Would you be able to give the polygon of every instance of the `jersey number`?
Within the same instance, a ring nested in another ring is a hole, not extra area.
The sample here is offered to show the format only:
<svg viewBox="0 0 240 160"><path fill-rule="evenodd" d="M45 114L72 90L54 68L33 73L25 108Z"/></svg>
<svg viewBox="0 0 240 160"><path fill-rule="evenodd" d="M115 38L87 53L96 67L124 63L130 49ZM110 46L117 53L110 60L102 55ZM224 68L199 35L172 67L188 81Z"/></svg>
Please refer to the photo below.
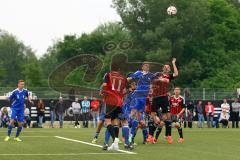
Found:
<svg viewBox="0 0 240 160"><path fill-rule="evenodd" d="M113 78L112 83L112 90L118 90L116 91L120 92L122 81L123 80L120 80ZM117 81L117 82L116 83L116 81Z"/></svg>

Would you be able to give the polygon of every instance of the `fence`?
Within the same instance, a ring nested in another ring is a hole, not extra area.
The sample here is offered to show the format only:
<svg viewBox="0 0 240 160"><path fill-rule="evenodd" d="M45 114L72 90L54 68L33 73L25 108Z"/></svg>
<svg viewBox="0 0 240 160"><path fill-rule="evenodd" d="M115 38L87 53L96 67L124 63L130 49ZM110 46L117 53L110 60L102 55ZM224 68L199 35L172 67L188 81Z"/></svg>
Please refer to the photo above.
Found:
<svg viewBox="0 0 240 160"><path fill-rule="evenodd" d="M81 90L73 88L69 90L65 90L65 89L60 87L55 90L52 89L47 87L38 87L32 88L28 88L31 92L33 97L37 99L56 99L61 96L65 99L71 99L75 97L77 97L82 98L83 96L94 97L99 97L98 93L99 93L98 89L96 88L97 89L92 88L88 90L87 89ZM220 100L223 98L231 99L234 97L238 97L239 93L238 95L237 89L229 89L219 88L215 89L211 88L186 88L182 89L182 94L186 99L187 100L200 100L198 99L205 100ZM2 98L10 93L15 87L0 87L0 95Z"/></svg>

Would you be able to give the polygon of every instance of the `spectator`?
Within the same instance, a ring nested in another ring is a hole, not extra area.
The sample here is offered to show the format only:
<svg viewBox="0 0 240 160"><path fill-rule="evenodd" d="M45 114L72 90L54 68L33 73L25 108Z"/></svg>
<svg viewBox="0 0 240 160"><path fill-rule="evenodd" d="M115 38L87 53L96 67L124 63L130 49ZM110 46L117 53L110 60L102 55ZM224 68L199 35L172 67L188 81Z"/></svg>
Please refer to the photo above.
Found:
<svg viewBox="0 0 240 160"><path fill-rule="evenodd" d="M99 117L99 111L100 103L95 96L94 98L93 96L93 100L91 102L91 112L93 119L93 125L95 129L97 126L98 121Z"/></svg>
<svg viewBox="0 0 240 160"><path fill-rule="evenodd" d="M227 100L225 97L223 100L223 104L222 102L221 107L222 111L226 111L228 114L230 110L230 106L227 102Z"/></svg>
<svg viewBox="0 0 240 160"><path fill-rule="evenodd" d="M9 115L7 108L8 107L3 107L1 110L0 118L1 120L1 127L3 128L7 128L10 120Z"/></svg>
<svg viewBox="0 0 240 160"><path fill-rule="evenodd" d="M51 119L50 126L52 128L54 128L54 122L56 118L56 105L54 104L54 100L51 100L49 104L50 110L50 121Z"/></svg>
<svg viewBox="0 0 240 160"><path fill-rule="evenodd" d="M82 108L83 120L83 126L84 128L88 128L89 115L90 111L90 102L86 96L85 96L83 101L81 103Z"/></svg>
<svg viewBox="0 0 240 160"><path fill-rule="evenodd" d="M29 128L30 128L31 123L30 112L29 108L25 107L27 106L25 104L24 115L24 127Z"/></svg>
<svg viewBox="0 0 240 160"><path fill-rule="evenodd" d="M198 116L198 128L203 128L204 122L205 121L204 118L204 112L203 107L201 99L199 102L198 100L198 103L196 107L196 111Z"/></svg>
<svg viewBox="0 0 240 160"><path fill-rule="evenodd" d="M210 103L212 102L208 101L206 107L205 105L205 110L207 121L208 128L212 128L213 126L213 120L214 110L214 106Z"/></svg>
<svg viewBox="0 0 240 160"><path fill-rule="evenodd" d="M40 99L38 102L37 106L38 120L38 127L42 128L43 121L45 110L45 105L43 101L43 100Z"/></svg>
<svg viewBox="0 0 240 160"><path fill-rule="evenodd" d="M64 118L65 113L65 109L64 102L62 97L60 97L59 100L56 105L56 111L58 116L60 128L63 128Z"/></svg>
<svg viewBox="0 0 240 160"><path fill-rule="evenodd" d="M219 128L219 122L220 116L222 111L221 106L217 105L215 106L214 107L213 122L213 127L218 128Z"/></svg>
<svg viewBox="0 0 240 160"><path fill-rule="evenodd" d="M220 121L221 124L222 122L222 128L228 128L229 114L227 111L228 110L222 110L219 121Z"/></svg>
<svg viewBox="0 0 240 160"><path fill-rule="evenodd" d="M236 124L236 128L239 128L239 115L240 107L240 103L239 103L237 98L235 98L233 103L232 104L232 110L231 114L232 118L232 128L235 128L235 124Z"/></svg>
<svg viewBox="0 0 240 160"><path fill-rule="evenodd" d="M188 124L188 128L192 128L193 113L194 108L194 104L190 101L187 105L187 111L186 109L187 114L186 112L185 116L184 120L185 118L184 127L185 129L187 125L186 122L186 120Z"/></svg>
<svg viewBox="0 0 240 160"><path fill-rule="evenodd" d="M73 115L75 123L75 128L80 128L79 119L81 111L81 107L79 101L78 103L78 98L75 98L75 101L71 103L73 104L71 105L72 107Z"/></svg>

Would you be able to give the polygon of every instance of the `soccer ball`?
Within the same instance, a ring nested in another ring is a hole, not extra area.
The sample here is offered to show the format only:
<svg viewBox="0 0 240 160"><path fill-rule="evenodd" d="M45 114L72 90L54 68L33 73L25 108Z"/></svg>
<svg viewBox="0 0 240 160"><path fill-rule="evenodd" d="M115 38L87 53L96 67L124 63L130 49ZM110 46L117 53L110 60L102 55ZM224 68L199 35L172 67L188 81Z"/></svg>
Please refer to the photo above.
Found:
<svg viewBox="0 0 240 160"><path fill-rule="evenodd" d="M169 6L167 9L168 16L169 15L176 15L177 12L177 8L174 6Z"/></svg>

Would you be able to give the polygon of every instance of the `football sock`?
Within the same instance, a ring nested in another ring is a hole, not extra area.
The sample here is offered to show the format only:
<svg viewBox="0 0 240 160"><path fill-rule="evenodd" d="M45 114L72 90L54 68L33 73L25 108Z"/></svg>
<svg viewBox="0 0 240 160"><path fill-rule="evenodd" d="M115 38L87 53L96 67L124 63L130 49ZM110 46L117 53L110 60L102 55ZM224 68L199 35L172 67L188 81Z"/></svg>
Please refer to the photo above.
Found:
<svg viewBox="0 0 240 160"><path fill-rule="evenodd" d="M183 132L181 127L177 129L179 130L178 131L180 138L183 138Z"/></svg>
<svg viewBox="0 0 240 160"><path fill-rule="evenodd" d="M125 140L125 144L128 145L129 145L129 127L127 126L123 126L122 129L122 133Z"/></svg>
<svg viewBox="0 0 240 160"><path fill-rule="evenodd" d="M20 137L19 136L21 132L23 127L22 126L17 128L16 137Z"/></svg>
<svg viewBox="0 0 240 160"><path fill-rule="evenodd" d="M13 126L11 125L9 125L8 128L8 135L10 138L12 130Z"/></svg>
<svg viewBox="0 0 240 160"><path fill-rule="evenodd" d="M100 132L96 132L94 138L98 139L99 133Z"/></svg>
<svg viewBox="0 0 240 160"><path fill-rule="evenodd" d="M143 142L146 142L148 136L148 132L146 127L144 127L143 129L142 127L143 140Z"/></svg>
<svg viewBox="0 0 240 160"><path fill-rule="evenodd" d="M114 129L115 137L118 138L119 132L119 126L115 125L114 124Z"/></svg>
<svg viewBox="0 0 240 160"><path fill-rule="evenodd" d="M107 127L107 129L113 140L114 142L115 138L114 128L112 124L109 124Z"/></svg>
<svg viewBox="0 0 240 160"><path fill-rule="evenodd" d="M158 127L157 130L155 137L155 139L158 139L160 134L161 134L162 128L163 127Z"/></svg>
<svg viewBox="0 0 240 160"><path fill-rule="evenodd" d="M110 136L110 134L107 128L105 132L105 137L104 144L108 144L109 142Z"/></svg>

